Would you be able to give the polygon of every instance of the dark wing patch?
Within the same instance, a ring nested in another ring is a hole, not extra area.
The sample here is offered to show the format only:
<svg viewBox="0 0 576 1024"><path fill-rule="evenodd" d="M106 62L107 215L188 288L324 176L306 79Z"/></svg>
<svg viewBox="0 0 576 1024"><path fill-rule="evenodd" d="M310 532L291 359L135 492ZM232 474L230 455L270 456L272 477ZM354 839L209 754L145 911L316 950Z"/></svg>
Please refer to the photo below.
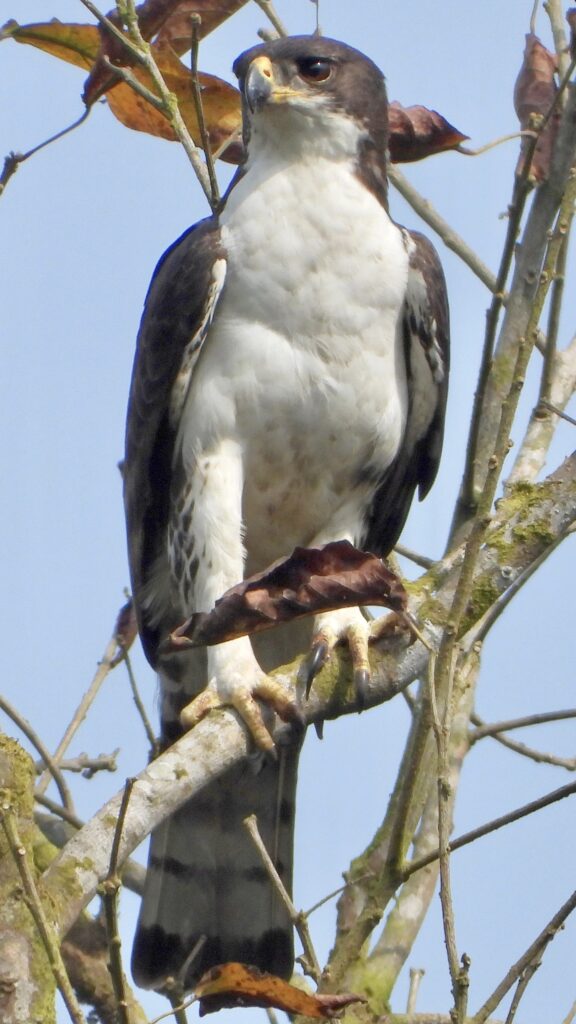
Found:
<svg viewBox="0 0 576 1024"><path fill-rule="evenodd" d="M147 296L137 342L128 409L124 469L124 494L132 586L142 642L148 659L154 664L159 628L146 613L145 589L150 573L162 556L169 508L170 480L174 440L191 373L210 324L223 282L225 265L217 220L209 218L190 229L164 254L155 271Z"/></svg>
<svg viewBox="0 0 576 1024"><path fill-rule="evenodd" d="M397 457L379 482L374 499L368 513L365 547L383 557L388 554L398 539L405 523L416 487L421 501L431 488L437 473L442 448L449 369L449 313L445 280L439 258L432 244L420 233L403 230L405 243L409 258L409 272L402 324L408 395L407 418L403 441Z"/></svg>

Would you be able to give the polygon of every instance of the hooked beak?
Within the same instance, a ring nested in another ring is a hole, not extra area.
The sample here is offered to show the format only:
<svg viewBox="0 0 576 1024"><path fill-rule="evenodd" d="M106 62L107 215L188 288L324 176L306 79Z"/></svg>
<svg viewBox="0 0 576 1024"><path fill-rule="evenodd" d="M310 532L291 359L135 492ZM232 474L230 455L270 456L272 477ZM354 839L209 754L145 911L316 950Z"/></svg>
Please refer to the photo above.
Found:
<svg viewBox="0 0 576 1024"><path fill-rule="evenodd" d="M259 56L252 61L248 70L245 85L245 93L248 105L252 113L262 108L271 97L275 86L272 63L267 56Z"/></svg>

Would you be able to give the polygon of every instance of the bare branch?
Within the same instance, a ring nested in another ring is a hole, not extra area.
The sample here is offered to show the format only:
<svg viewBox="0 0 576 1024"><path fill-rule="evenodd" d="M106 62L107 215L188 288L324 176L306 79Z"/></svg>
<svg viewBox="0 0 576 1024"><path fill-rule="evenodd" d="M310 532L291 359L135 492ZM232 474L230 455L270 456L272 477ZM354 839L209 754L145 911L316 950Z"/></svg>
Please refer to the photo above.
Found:
<svg viewBox="0 0 576 1024"><path fill-rule="evenodd" d="M286 908L302 942L304 954L300 959L304 971L318 984L321 974L321 969L313 945L305 914L297 910L287 891L263 842L259 832L256 817L252 815L244 819L243 823L251 838L262 860L268 874L280 899Z"/></svg>
<svg viewBox="0 0 576 1024"><path fill-rule="evenodd" d="M84 720L102 685L114 665L114 659L119 645L115 634L109 640L95 674L86 692L83 696L53 756L53 762L57 765L65 753L78 729ZM44 794L50 780L50 775L46 773L39 781L34 789L39 797Z"/></svg>
<svg viewBox="0 0 576 1024"><path fill-rule="evenodd" d="M576 890L548 923L542 931L521 957L510 969L491 995L477 1012L472 1019L471 1024L485 1024L490 1014L499 1004L510 989L528 967L540 956L562 927L564 922L576 907Z"/></svg>
<svg viewBox="0 0 576 1024"><path fill-rule="evenodd" d="M0 695L0 708L17 726L38 752L44 763L48 766L49 774L54 780L60 794L64 807L72 813L74 809L71 795L63 776L43 742L30 724L4 696Z"/></svg>
<svg viewBox="0 0 576 1024"><path fill-rule="evenodd" d="M434 230L448 248L454 251L491 292L498 292L498 282L494 275L485 265L471 248L443 218L437 212L429 201L422 197L399 170L397 166L389 165L387 169L390 182L423 220Z"/></svg>

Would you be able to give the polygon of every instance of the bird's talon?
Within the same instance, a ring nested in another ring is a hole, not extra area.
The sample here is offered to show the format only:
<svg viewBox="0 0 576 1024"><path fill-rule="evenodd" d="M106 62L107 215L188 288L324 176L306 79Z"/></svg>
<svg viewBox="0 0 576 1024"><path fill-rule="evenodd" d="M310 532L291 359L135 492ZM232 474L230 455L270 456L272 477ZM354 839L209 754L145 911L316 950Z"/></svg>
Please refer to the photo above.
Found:
<svg viewBox="0 0 576 1024"><path fill-rule="evenodd" d="M328 643L324 640L319 640L314 642L311 650L303 666L303 678L305 685L305 696L308 700L313 681L324 666L329 657L330 649Z"/></svg>
<svg viewBox="0 0 576 1024"><path fill-rule="evenodd" d="M354 687L357 699L359 712L363 710L367 707L371 675L368 669L361 668L354 671Z"/></svg>

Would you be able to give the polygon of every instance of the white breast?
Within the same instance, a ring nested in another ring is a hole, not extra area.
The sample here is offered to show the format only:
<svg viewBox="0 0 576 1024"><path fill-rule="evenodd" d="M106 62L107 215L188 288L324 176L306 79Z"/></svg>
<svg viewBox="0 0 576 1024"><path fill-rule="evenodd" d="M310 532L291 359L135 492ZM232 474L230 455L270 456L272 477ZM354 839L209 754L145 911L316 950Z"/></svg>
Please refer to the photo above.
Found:
<svg viewBox="0 0 576 1024"><path fill-rule="evenodd" d="M226 282L208 339L196 368L183 419L182 439L185 462L192 466L198 455L215 450L225 438L239 440L244 464L243 508L247 545L252 565L265 564L299 544L310 544L333 521L338 533L357 534L372 483L360 483L367 468L382 472L398 452L406 417L406 380L399 321L406 288L408 262L401 232L355 175L352 160L313 158L290 162L277 153L258 160L232 192L221 218L222 240L229 256Z"/></svg>

